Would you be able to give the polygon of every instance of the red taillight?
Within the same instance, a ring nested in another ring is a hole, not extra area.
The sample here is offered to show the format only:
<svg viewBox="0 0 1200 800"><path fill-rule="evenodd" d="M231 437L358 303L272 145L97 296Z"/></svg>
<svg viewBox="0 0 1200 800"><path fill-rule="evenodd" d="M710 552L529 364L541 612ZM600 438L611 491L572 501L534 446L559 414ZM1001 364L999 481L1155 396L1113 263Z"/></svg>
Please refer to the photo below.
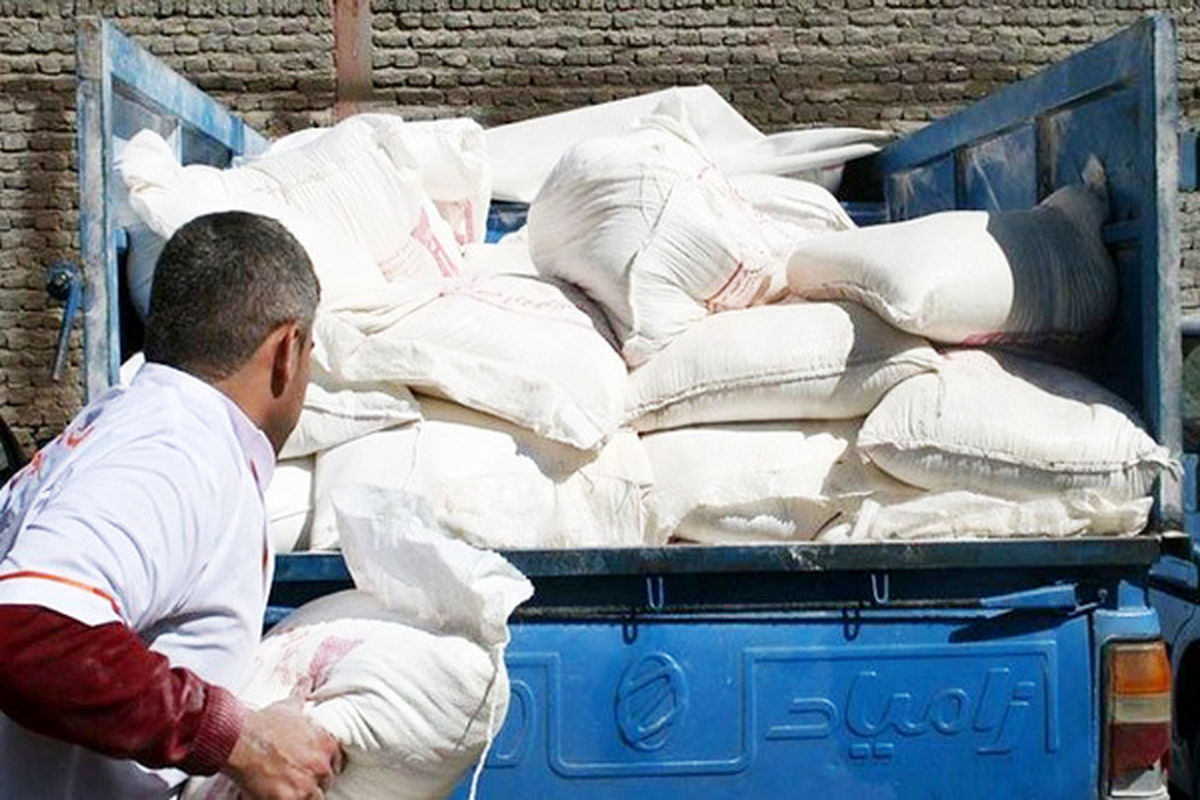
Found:
<svg viewBox="0 0 1200 800"><path fill-rule="evenodd" d="M1106 733L1109 794L1119 796L1128 793L1132 796L1143 794L1146 790L1164 784L1166 760L1170 744L1170 697L1171 685L1170 666L1163 643L1157 642L1116 642L1106 646Z"/></svg>
<svg viewBox="0 0 1200 800"><path fill-rule="evenodd" d="M1170 744L1169 725L1154 723L1146 724L1128 723L1114 725L1111 732L1110 747L1110 774L1114 777L1122 776L1132 772L1149 769L1165 758Z"/></svg>

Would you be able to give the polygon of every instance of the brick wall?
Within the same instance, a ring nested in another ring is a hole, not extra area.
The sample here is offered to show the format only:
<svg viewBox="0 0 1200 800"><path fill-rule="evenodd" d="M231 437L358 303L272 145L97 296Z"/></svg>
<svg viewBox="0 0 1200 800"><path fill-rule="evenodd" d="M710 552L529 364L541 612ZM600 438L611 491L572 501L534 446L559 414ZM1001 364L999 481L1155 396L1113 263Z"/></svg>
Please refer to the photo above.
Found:
<svg viewBox="0 0 1200 800"><path fill-rule="evenodd" d="M44 268L57 258L78 259L77 192L74 170L75 90L75 17L84 14L102 14L112 19L130 36L245 116L258 129L273 136L314 124L329 124L333 97L333 37L330 11L325 0L115 0L111 2L0 0L0 413L27 449L56 434L81 403L81 337L76 328L71 363L60 385L49 379L62 311L44 292Z"/></svg>
<svg viewBox="0 0 1200 800"><path fill-rule="evenodd" d="M1200 14L1184 5L1119 0L1012 2L1005 7L975 0L819 0L815 2L684 0L375 0L372 10L373 103L416 118L467 114L491 125L679 84L711 83L755 123L767 131L821 123L907 128L938 117L1126 26L1153 7L1172 9L1179 28L1181 97L1185 119L1200 126ZM77 258L74 163L74 20L78 14L105 14L143 45L272 136L331 120L334 95L333 18L329 0L0 0L0 412L27 446L54 434L79 404L78 340L69 372L57 386L48 377L61 311L43 293L43 268L57 257ZM1200 308L1200 197L1184 198L1185 217L1183 292L1185 307Z"/></svg>

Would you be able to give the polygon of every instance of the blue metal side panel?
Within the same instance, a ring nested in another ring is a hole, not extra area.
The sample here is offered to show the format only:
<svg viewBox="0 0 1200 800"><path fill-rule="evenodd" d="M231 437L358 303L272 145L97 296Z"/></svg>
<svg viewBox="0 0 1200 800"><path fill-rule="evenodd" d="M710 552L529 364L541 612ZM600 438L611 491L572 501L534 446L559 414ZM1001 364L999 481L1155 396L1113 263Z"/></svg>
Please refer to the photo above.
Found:
<svg viewBox="0 0 1200 800"><path fill-rule="evenodd" d="M717 626L666 621L515 625L507 659L512 687L511 709L490 753L480 786L483 797L664 798L830 797L883 798L1094 798L1096 773L1082 766L1097 763L1097 707L1091 694L1088 617L970 613L868 612L853 616L830 612L740 621ZM466 797L465 782L454 797Z"/></svg>
<svg viewBox="0 0 1200 800"><path fill-rule="evenodd" d="M1031 122L964 149L962 156L962 192L961 207L993 211L1028 208L1036 204L1038 197L1037 173L1033 170L1015 172L1010 165L1036 163L1036 149L1037 145L1036 126Z"/></svg>
<svg viewBox="0 0 1200 800"><path fill-rule="evenodd" d="M114 136L126 137L142 127L158 127L165 119L181 126L184 162L195 160L226 163L231 155L259 152L267 146L267 141L221 105L122 34L108 20L84 16L77 22L77 127L79 162L81 250L85 275L84 322L84 365L86 398L91 399L116 381L120 358L120 277L114 241L113 196Z"/></svg>
<svg viewBox="0 0 1200 800"><path fill-rule="evenodd" d="M526 224L528 213L529 204L494 200L490 203L486 225L486 243L497 243L502 237L519 229Z"/></svg>
<svg viewBox="0 0 1200 800"><path fill-rule="evenodd" d="M268 144L265 139L212 98L125 36L111 23L103 21L106 48L113 82L124 86L210 139L222 143L236 154L261 152Z"/></svg>
<svg viewBox="0 0 1200 800"><path fill-rule="evenodd" d="M1117 324L1105 339L1089 350L1085 369L1138 407L1154 435L1177 455L1181 452L1177 210L1178 158L1175 46L1170 20L1156 14L1115 36L885 148L874 160L883 184L891 218L897 221L934 210L957 208L1026 208L1064 184L1077 183L1089 155L1098 156L1106 168L1112 208L1105 234L1118 265L1121 293ZM1176 527L1182 522L1178 482L1172 475L1161 482L1156 513L1161 527Z"/></svg>
<svg viewBox="0 0 1200 800"><path fill-rule="evenodd" d="M1200 188L1200 164L1197 159L1198 136L1196 131L1180 131L1179 138L1180 180L1179 185L1180 191L1195 191Z"/></svg>
<svg viewBox="0 0 1200 800"><path fill-rule="evenodd" d="M1198 464L1200 464L1200 456L1192 453L1184 455L1182 461L1184 472L1182 496L1184 516L1184 531L1195 539L1200 535L1200 497L1198 497L1198 481L1200 477L1198 473Z"/></svg>
<svg viewBox="0 0 1200 800"><path fill-rule="evenodd" d="M907 170L894 172L886 176L885 192L892 220L909 219L927 214L959 208L956 178L957 172L954 155L948 155L924 163Z"/></svg>
<svg viewBox="0 0 1200 800"><path fill-rule="evenodd" d="M108 198L112 167L112 88L107 49L103 47L102 24L93 19L81 19L78 25L76 96L77 110L76 128L78 161L80 246L85 276L83 309L85 393L89 398L101 392L115 380L116 368L108 343L115 340L118 319L116 287L116 258Z"/></svg>

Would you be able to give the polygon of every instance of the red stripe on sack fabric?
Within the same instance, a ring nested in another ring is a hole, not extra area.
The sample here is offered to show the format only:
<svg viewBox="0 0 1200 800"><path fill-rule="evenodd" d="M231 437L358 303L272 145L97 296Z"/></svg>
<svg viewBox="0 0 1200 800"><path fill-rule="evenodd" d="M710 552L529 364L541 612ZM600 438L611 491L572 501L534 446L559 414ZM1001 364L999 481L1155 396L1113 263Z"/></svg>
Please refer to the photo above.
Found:
<svg viewBox="0 0 1200 800"><path fill-rule="evenodd" d="M19 578L32 578L53 581L85 591L89 592L106 600L119 618L121 614L119 606L113 597L102 590L79 581L64 577L32 570L24 570L0 576L0 581Z"/></svg>
<svg viewBox="0 0 1200 800"><path fill-rule="evenodd" d="M744 263L740 263L737 270L723 288L704 302L710 312L716 312L746 308L753 305L760 300L768 288L771 279L759 269L749 269L744 267Z"/></svg>
<svg viewBox="0 0 1200 800"><path fill-rule="evenodd" d="M705 299L706 304L712 303L725 292L741 273L744 268L744 262L739 262L736 267L722 286L714 293Z"/></svg>
<svg viewBox="0 0 1200 800"><path fill-rule="evenodd" d="M469 199L461 202L460 204L463 210L466 239L462 244L474 241L476 234L474 222L474 215L473 204Z"/></svg>
<svg viewBox="0 0 1200 800"><path fill-rule="evenodd" d="M426 209L422 209L418 223L411 232L412 237L429 252L444 277L453 277L458 274L458 271L440 242L434 235Z"/></svg>

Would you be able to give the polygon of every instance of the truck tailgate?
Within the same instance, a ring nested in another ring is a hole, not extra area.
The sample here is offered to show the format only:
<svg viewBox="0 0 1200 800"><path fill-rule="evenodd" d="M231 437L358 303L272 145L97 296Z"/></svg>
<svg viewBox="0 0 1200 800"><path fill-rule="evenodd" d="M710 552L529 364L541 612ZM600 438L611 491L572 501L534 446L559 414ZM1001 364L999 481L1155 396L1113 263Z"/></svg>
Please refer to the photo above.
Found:
<svg viewBox="0 0 1200 800"><path fill-rule="evenodd" d="M483 797L632 797L665 789L661 777L671 776L669 796L715 798L788 796L961 798L965 786L978 798L1091 797L1097 774L1078 767L1097 763L1095 704L1090 696L1089 625L1085 614L1065 618L1052 612L845 611L747 617L718 626L682 625L669 619L516 626L508 662L513 695L508 716L489 756L480 789Z"/></svg>

